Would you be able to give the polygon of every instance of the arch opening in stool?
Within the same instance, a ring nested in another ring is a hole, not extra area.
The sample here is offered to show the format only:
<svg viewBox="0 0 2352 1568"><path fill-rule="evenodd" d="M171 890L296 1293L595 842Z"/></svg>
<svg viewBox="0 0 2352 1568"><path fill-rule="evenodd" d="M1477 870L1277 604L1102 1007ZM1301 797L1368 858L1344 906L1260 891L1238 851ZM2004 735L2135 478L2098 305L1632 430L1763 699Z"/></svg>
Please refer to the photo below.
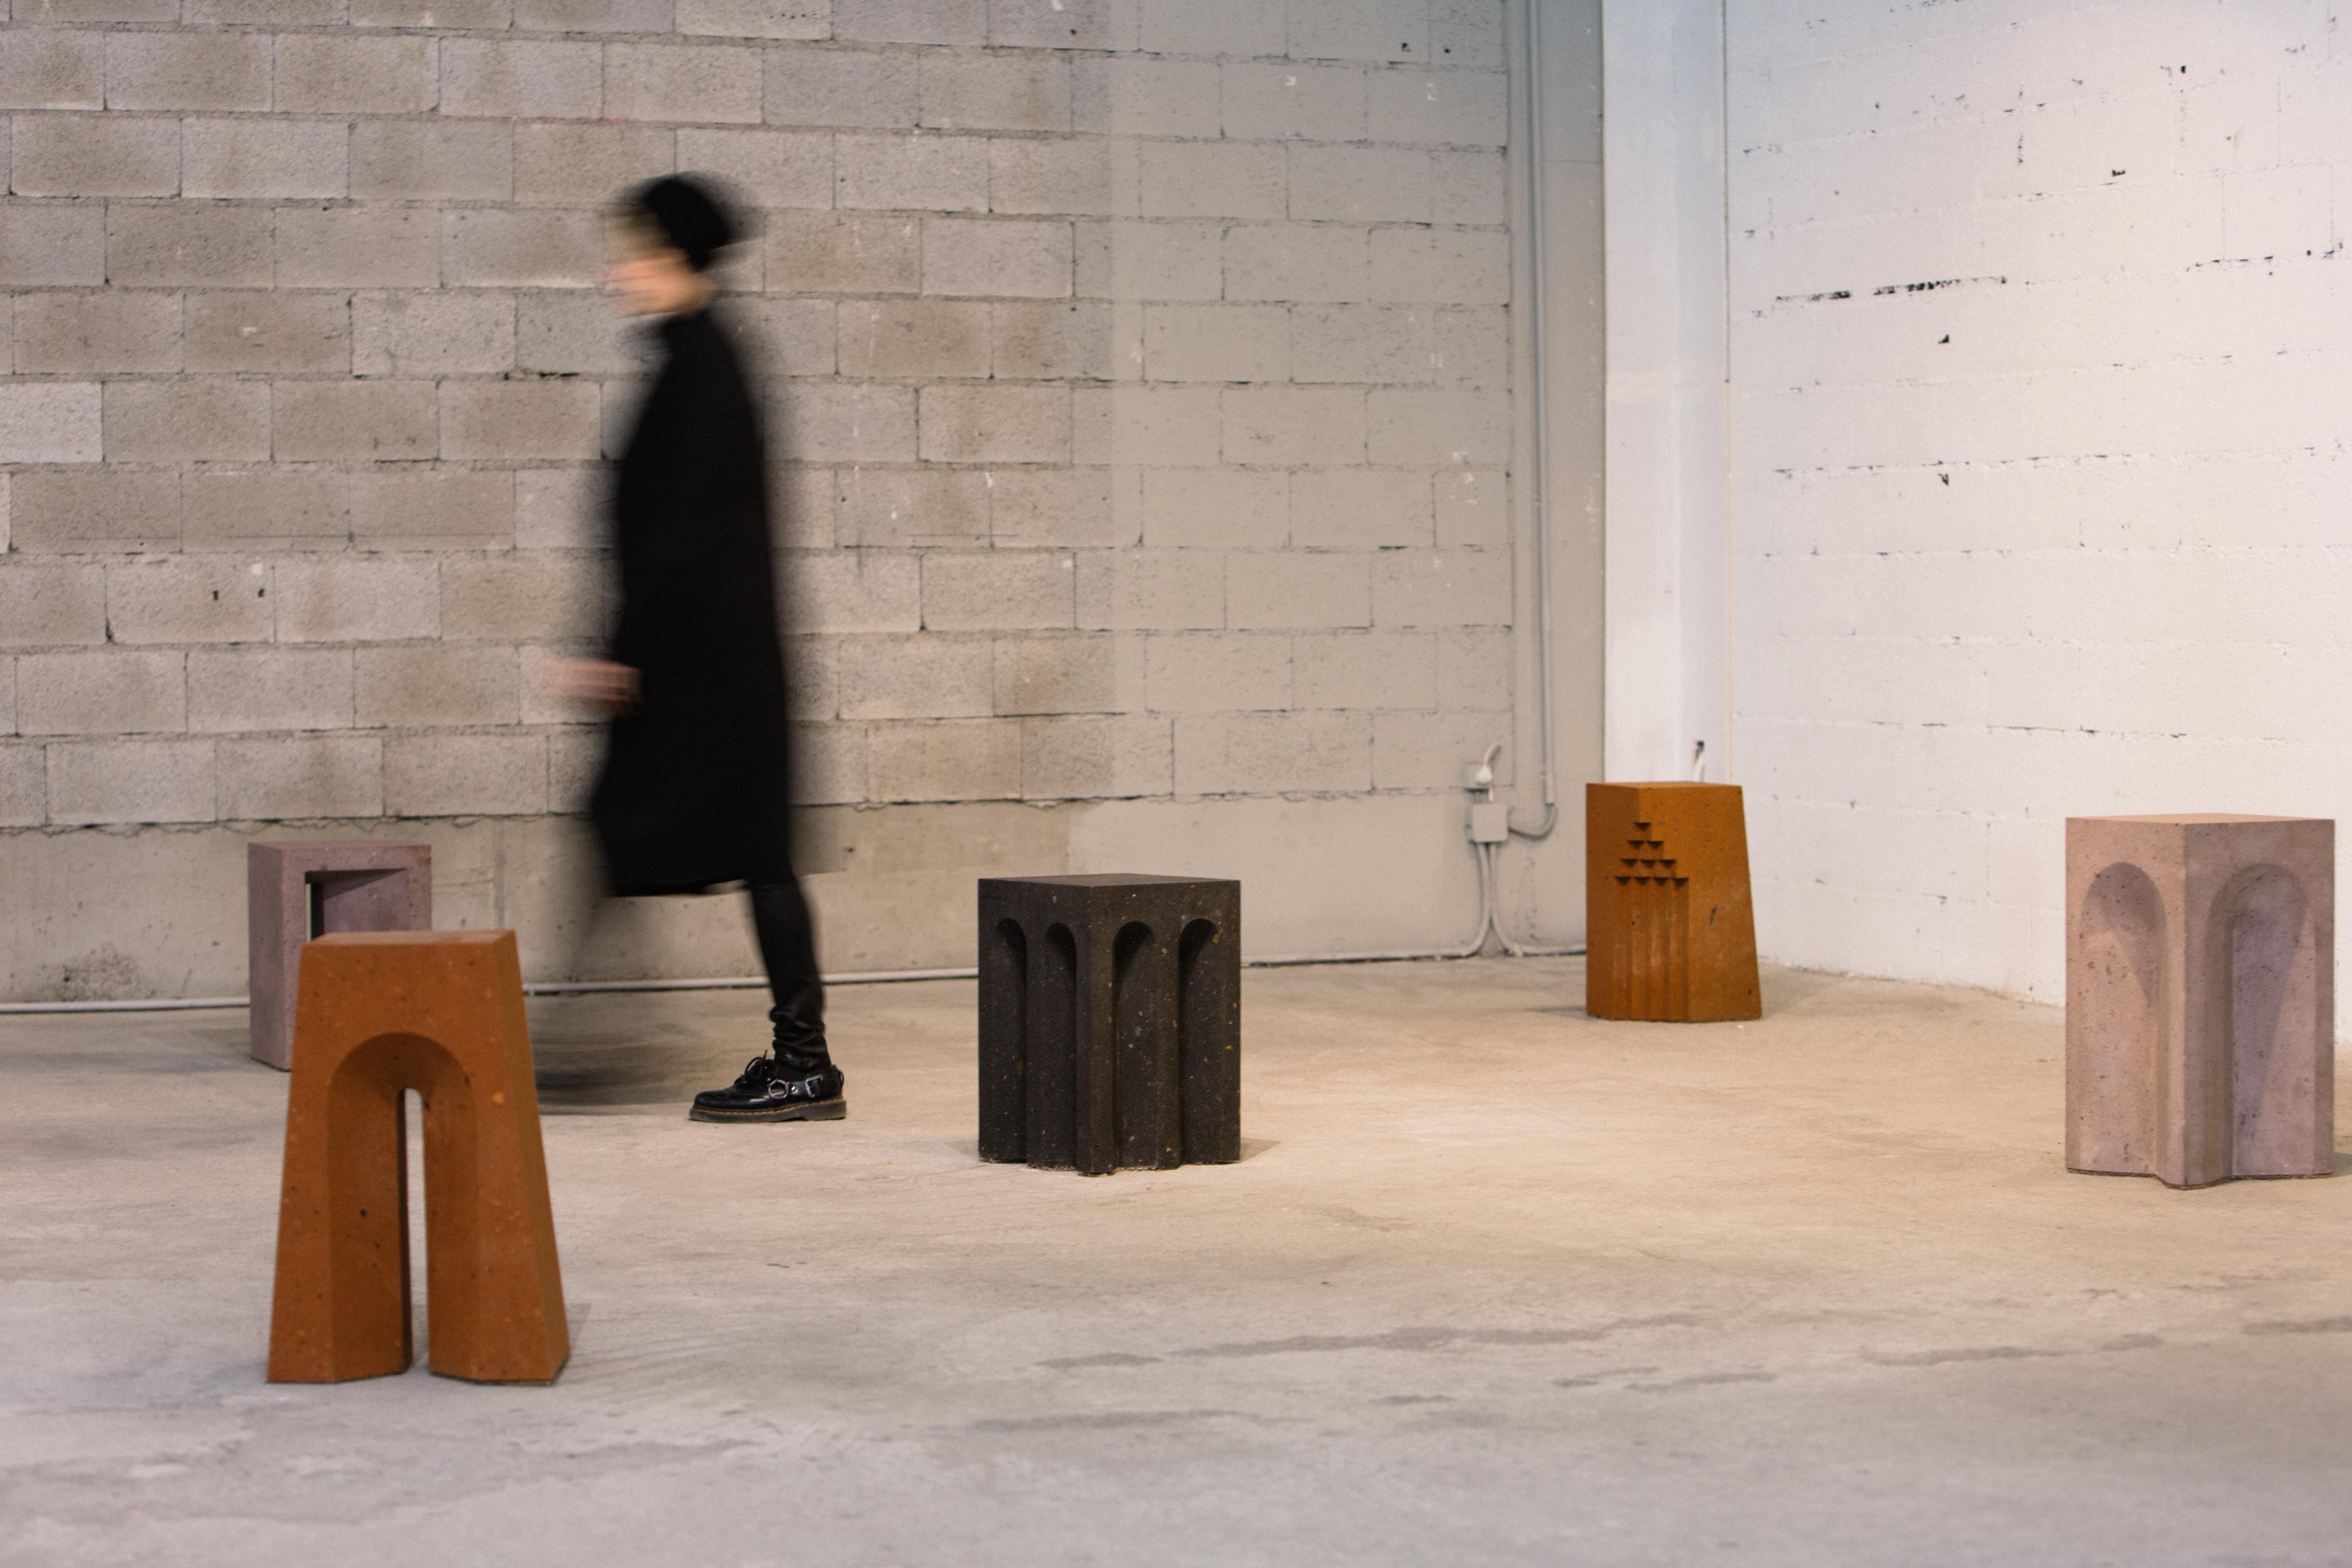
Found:
<svg viewBox="0 0 2352 1568"><path fill-rule="evenodd" d="M2222 940L2210 945L2228 968L2226 984L2210 989L2228 1009L2226 1040L2230 1074L2231 1172L2236 1174L2298 1173L2307 1160L2296 1119L2280 1110L2296 1100L2296 1078L2307 1072L2307 1052L2297 1052L2291 1041L2315 1011L2316 977L2307 895L2299 878L2273 862L2240 870L2217 903L2224 922Z"/></svg>
<svg viewBox="0 0 2352 1568"><path fill-rule="evenodd" d="M2104 1019L2102 1053L2070 1053L2068 1165L2074 1170L2153 1173L2158 1159L2158 1108L2155 1090L2164 1056L2165 915L2161 895L2147 874L2136 865L2120 861L2104 868L2093 880L2076 916L2078 947L2092 957L2067 1004L2073 1017Z"/></svg>
<svg viewBox="0 0 2352 1568"><path fill-rule="evenodd" d="M1185 1163L1231 1163L1240 1158L1238 1126L1239 1081L1237 1018L1238 998L1224 993L1234 969L1220 948L1224 937L1215 921L1197 917L1186 922L1178 942L1176 1040L1181 1085L1181 1151Z"/></svg>
<svg viewBox="0 0 2352 1568"><path fill-rule="evenodd" d="M1181 1162L1181 1131L1177 981L1171 946L1147 922L1130 919L1115 934L1112 944L1112 993L1114 1135L1118 1164L1123 1168L1171 1168Z"/></svg>
<svg viewBox="0 0 2352 1568"><path fill-rule="evenodd" d="M1076 1081L1078 1041L1077 947L1069 926L1057 921L1049 925L1041 942L1032 951L1027 1013L1030 1049L1025 1068L1027 1160L1030 1164L1069 1165L1075 1159L1078 1100Z"/></svg>

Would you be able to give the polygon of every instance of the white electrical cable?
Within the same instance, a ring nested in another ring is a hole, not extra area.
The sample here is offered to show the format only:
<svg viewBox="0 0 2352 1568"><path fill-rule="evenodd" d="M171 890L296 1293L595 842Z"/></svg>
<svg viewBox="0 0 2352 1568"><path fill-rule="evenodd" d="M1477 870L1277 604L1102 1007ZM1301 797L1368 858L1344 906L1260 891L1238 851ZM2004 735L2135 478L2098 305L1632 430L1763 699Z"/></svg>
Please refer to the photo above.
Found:
<svg viewBox="0 0 2352 1568"><path fill-rule="evenodd" d="M212 1010L248 1007L248 997L224 997L25 1003L0 1003L0 1016L151 1011ZM687 991L764 988L769 983L763 976L666 980L527 983L522 988L527 996L584 993ZM840 973L822 977L827 985L852 985L974 977L976 969L963 968Z"/></svg>
<svg viewBox="0 0 2352 1568"><path fill-rule="evenodd" d="M0 1016L55 1015L239 1009L250 1005L246 996L0 1004ZM1243 965L1249 968L1448 960L1475 957L1482 952L1490 925L1482 928L1477 942L1463 948L1282 955L1244 958ZM530 995L742 989L762 989L770 983L763 977L529 984L522 988ZM838 974L822 977L827 986L975 979L979 971L973 967ZM1557 950L1517 949L1496 929L1507 950L1522 956L1565 956L1583 952L1582 948Z"/></svg>
<svg viewBox="0 0 2352 1568"><path fill-rule="evenodd" d="M527 983L522 988L528 995L765 988L770 982L763 976L725 978ZM978 971L973 967L876 972L857 972L820 976L824 985L835 986L974 978Z"/></svg>
<svg viewBox="0 0 2352 1568"><path fill-rule="evenodd" d="M1478 838L1478 806L1474 805L1471 817L1471 845L1478 866L1482 929L1472 952L1482 951L1487 936L1492 935L1507 954L1516 957L1570 956L1584 952L1581 946L1545 949L1515 943L1505 930L1500 910L1500 854L1504 841ZM1483 806L1493 807L1495 785L1492 763L1501 748L1501 742L1491 746L1472 773L1470 783L1473 794L1484 795ZM1549 820L1542 832L1550 832Z"/></svg>
<svg viewBox="0 0 2352 1568"><path fill-rule="evenodd" d="M1496 923L1496 901L1493 863L1486 845L1476 845L1479 876L1481 929L1465 952L1464 956L1473 956L1484 951L1489 935L1499 935Z"/></svg>
<svg viewBox="0 0 2352 1568"><path fill-rule="evenodd" d="M193 998L0 1004L0 1015L14 1015L201 1010L247 1007L248 1001L247 997Z"/></svg>
<svg viewBox="0 0 2352 1568"><path fill-rule="evenodd" d="M1489 928L1506 953L1513 958L1573 956L1584 954L1588 949L1583 945L1551 948L1543 948L1514 942L1504 928L1499 910L1499 889L1490 900L1488 913ZM1478 845L1485 858L1498 868L1500 844ZM1491 872L1486 882L1491 888L1496 887L1497 879Z"/></svg>

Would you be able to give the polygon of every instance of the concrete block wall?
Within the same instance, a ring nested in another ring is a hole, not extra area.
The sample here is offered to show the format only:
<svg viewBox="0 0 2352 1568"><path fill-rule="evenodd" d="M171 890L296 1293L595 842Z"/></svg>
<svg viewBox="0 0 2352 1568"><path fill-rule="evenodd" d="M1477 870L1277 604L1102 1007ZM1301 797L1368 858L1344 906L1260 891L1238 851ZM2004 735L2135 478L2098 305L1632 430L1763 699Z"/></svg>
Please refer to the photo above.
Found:
<svg viewBox="0 0 2352 1568"><path fill-rule="evenodd" d="M1411 796L1454 840L1460 763L1514 731L1510 264L1502 0L1289 0L1284 3L822 0L19 0L0 36L0 875L29 885L93 854L77 835L131 846L107 864L186 868L203 834L428 832L501 821L530 855L577 856L576 840L530 826L577 810L594 766L595 731L538 693L537 664L594 645L607 595L597 515L603 466L625 435L642 354L595 294L602 205L627 183L673 169L715 174L756 208L761 233L726 268L727 310L770 389L785 594L812 808L982 804L1212 803L1155 853L1160 865L1230 865L1260 830L1219 837L1215 802L1321 798L1373 854L1394 817L1338 809L1354 798ZM181 929L93 967L81 924L13 933L0 994L206 990L240 984L242 912L190 903ZM1396 921L1335 908L1255 933L1261 949L1452 942L1473 917L1466 852ZM534 889L580 877L492 855L489 894L451 918L521 924ZM741 945L618 954L613 969L740 973ZM860 947L859 967L950 962L969 933ZM551 913L526 941L543 973L577 966ZM883 930L840 886L841 924Z"/></svg>
<svg viewBox="0 0 2352 1568"><path fill-rule="evenodd" d="M2063 995L2063 819L2073 814L2213 811L2352 817L2352 731L2336 697L2347 679L2344 447L2352 296L2336 174L2352 166L2352 59L2328 4L2114 4L1730 5L1729 62L1735 774L1748 785L1761 936L1776 957L1827 967L1977 984L2055 1001Z"/></svg>

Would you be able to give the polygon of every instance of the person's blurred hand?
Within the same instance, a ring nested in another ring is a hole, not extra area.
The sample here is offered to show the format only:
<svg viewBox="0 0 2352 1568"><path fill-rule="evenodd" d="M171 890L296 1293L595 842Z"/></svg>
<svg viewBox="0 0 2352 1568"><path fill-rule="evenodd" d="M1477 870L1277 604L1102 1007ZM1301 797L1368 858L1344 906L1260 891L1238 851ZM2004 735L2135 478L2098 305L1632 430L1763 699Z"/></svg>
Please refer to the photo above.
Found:
<svg viewBox="0 0 2352 1568"><path fill-rule="evenodd" d="M639 672L633 667L606 660L566 658L546 660L540 668L540 681L543 691L555 698L574 701L606 714L622 714L635 708L639 699Z"/></svg>

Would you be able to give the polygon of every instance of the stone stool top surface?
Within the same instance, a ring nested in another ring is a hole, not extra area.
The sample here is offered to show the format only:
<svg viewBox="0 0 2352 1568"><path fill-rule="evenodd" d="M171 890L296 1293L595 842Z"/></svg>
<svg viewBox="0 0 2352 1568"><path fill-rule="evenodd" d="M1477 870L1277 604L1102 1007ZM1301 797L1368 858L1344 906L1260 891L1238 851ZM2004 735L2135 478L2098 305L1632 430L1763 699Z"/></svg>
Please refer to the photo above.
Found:
<svg viewBox="0 0 2352 1568"><path fill-rule="evenodd" d="M330 932L312 939L310 945L346 946L413 945L489 946L512 938L513 932L502 930L449 931L378 931Z"/></svg>
<svg viewBox="0 0 2352 1568"><path fill-rule="evenodd" d="M2326 822L2334 819L2315 817L2230 814L2152 814L2069 817L2067 821L2128 823L2183 826L2270 823Z"/></svg>
<svg viewBox="0 0 2352 1568"><path fill-rule="evenodd" d="M1142 884L1181 884L1194 885L1232 880L1228 879L1171 876L1140 873L1090 873L990 878L982 880L1088 888L1118 887Z"/></svg>
<svg viewBox="0 0 2352 1568"><path fill-rule="evenodd" d="M405 869L413 863L430 857L430 845L420 841L352 839L324 839L320 840L253 840L247 845L250 852L278 856L282 859L299 862L326 860L342 862L338 866L321 866L321 869Z"/></svg>

